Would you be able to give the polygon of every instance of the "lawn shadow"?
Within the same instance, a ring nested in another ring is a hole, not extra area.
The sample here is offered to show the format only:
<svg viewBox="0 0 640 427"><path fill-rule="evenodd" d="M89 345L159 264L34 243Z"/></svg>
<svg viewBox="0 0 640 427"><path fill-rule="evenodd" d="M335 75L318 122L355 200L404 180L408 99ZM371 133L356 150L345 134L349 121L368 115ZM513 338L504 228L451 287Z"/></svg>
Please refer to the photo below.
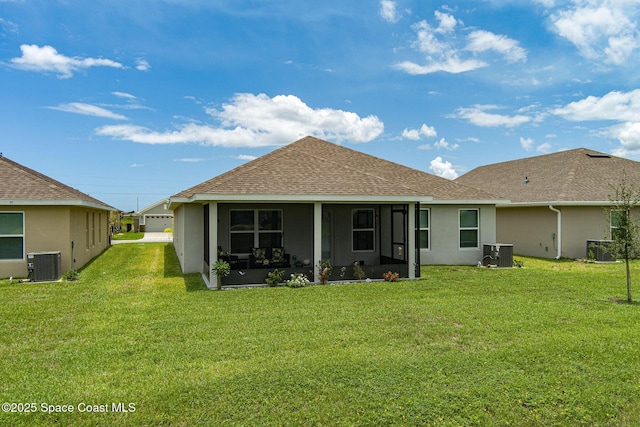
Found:
<svg viewBox="0 0 640 427"><path fill-rule="evenodd" d="M186 292L204 291L208 290L200 274L196 273L188 274L183 274L180 265L176 252L172 243L168 243L163 247L164 269L164 277L171 278L183 278Z"/></svg>
<svg viewBox="0 0 640 427"><path fill-rule="evenodd" d="M624 298L612 297L607 300L610 302L612 302L616 304L623 305L640 306L640 301L631 301L631 302Z"/></svg>

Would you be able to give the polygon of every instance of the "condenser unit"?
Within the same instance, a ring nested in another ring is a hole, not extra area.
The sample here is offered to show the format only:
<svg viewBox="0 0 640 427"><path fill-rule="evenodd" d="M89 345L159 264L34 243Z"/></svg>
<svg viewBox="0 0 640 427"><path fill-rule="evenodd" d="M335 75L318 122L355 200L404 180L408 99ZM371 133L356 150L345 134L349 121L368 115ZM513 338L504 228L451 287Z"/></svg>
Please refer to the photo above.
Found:
<svg viewBox="0 0 640 427"><path fill-rule="evenodd" d="M61 252L57 251L58 252L33 252L27 254L27 261L28 277L32 282L55 281L59 280L62 274L61 267Z"/></svg>
<svg viewBox="0 0 640 427"><path fill-rule="evenodd" d="M612 240L587 240L587 258L591 258L591 254L594 260L600 262L613 262L617 259L610 253L610 245L615 242Z"/></svg>
<svg viewBox="0 0 640 427"><path fill-rule="evenodd" d="M488 266L505 267L513 267L513 244L508 244L492 243L492 244L483 244L483 258L482 265Z"/></svg>

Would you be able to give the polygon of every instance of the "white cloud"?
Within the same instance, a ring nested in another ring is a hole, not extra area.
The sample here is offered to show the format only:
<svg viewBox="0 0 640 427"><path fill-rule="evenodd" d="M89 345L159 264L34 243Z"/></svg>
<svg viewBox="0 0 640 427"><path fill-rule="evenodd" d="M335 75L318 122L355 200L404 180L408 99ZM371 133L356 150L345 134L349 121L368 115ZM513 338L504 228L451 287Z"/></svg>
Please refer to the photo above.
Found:
<svg viewBox="0 0 640 427"><path fill-rule="evenodd" d="M25 45L20 46L22 53L21 57L11 59L11 65L15 68L28 71L43 72L52 72L64 79L72 77L74 72L92 67L100 66L116 68L120 69L124 68L122 64L108 59L96 58L72 58L59 54L55 48L49 46Z"/></svg>
<svg viewBox="0 0 640 427"><path fill-rule="evenodd" d="M257 156L249 155L238 155L233 158L235 158L239 160L244 160L249 161L254 160L258 157Z"/></svg>
<svg viewBox="0 0 640 427"><path fill-rule="evenodd" d="M526 138L520 137L520 143L522 148L527 151L531 151L533 149L534 141L534 140L530 138Z"/></svg>
<svg viewBox="0 0 640 427"><path fill-rule="evenodd" d="M640 152L640 122L627 122L622 124L613 126L608 129L609 136L616 138L620 142L621 146L613 150L612 154L619 156L627 156L632 153L636 153Z"/></svg>
<svg viewBox="0 0 640 427"><path fill-rule="evenodd" d="M205 161L207 159L201 158L177 158L172 160L175 162L192 163L197 163Z"/></svg>
<svg viewBox="0 0 640 427"><path fill-rule="evenodd" d="M395 23L400 20L401 16L397 10L396 6L396 2L389 0L380 0L380 16L386 21L391 23Z"/></svg>
<svg viewBox="0 0 640 427"><path fill-rule="evenodd" d="M206 112L219 122L220 126L189 123L181 126L174 130L154 131L140 126L126 125L104 126L95 131L100 135L142 143L153 144L197 143L205 145L236 147L249 147L283 145L305 136L310 135L338 142L348 141L353 143L370 141L381 135L384 130L384 124L375 116L361 117L355 113L327 108L312 109L294 95L281 95L271 98L264 94L257 95L242 93L234 96L230 103L223 104L220 109L207 108Z"/></svg>
<svg viewBox="0 0 640 427"><path fill-rule="evenodd" d="M526 61L527 57L526 51L520 47L518 42L508 37L481 30L477 30L472 32L468 37L469 42L466 49L475 53L479 53L487 51L494 51L501 54L510 62L522 62Z"/></svg>
<svg viewBox="0 0 640 427"><path fill-rule="evenodd" d="M448 179L452 180L457 178L458 174L451 163L442 159L442 157L438 156L430 162L430 170L434 172L438 176Z"/></svg>
<svg viewBox="0 0 640 427"><path fill-rule="evenodd" d="M436 137L437 133L434 127L428 126L423 123L420 129L404 129L402 133L402 137L407 139L414 140L419 140L422 136L427 137Z"/></svg>
<svg viewBox="0 0 640 427"><path fill-rule="evenodd" d="M536 151L543 153L545 153L545 154L550 152L552 147L550 143L543 143L536 148Z"/></svg>
<svg viewBox="0 0 640 427"><path fill-rule="evenodd" d="M402 61L394 65L395 68L413 75L420 75L441 72L456 74L470 71L489 66L486 61L479 59L478 55L491 51L498 53L509 62L521 62L526 60L526 52L517 41L505 36L481 30L470 32L465 46L463 33L464 29L464 23L448 13L436 11L434 15L438 25L433 27L425 20L416 23L412 27L416 34L416 38L412 44L413 48L425 55L426 64L419 64L414 61Z"/></svg>
<svg viewBox="0 0 640 427"><path fill-rule="evenodd" d="M459 144L451 144L443 138L442 137L439 141L434 144L434 147L438 149L443 149L451 151L455 150L459 148Z"/></svg>
<svg viewBox="0 0 640 427"><path fill-rule="evenodd" d="M430 74L438 72L445 72L453 74L457 74L470 71L488 66L485 62L474 59L464 60L452 56L441 61L432 63L427 65L420 65L410 61L406 61L396 64L394 67L407 73L413 75L421 75Z"/></svg>
<svg viewBox="0 0 640 427"><path fill-rule="evenodd" d="M130 100L134 100L138 98L132 94L121 92L116 91L111 93L117 97L126 99Z"/></svg>
<svg viewBox="0 0 640 427"><path fill-rule="evenodd" d="M151 67L148 61L138 58L136 61L136 69L140 71L149 71Z"/></svg>
<svg viewBox="0 0 640 427"><path fill-rule="evenodd" d="M61 104L55 107L47 107L51 109L78 114L111 119L120 120L127 120L127 117L113 112L101 107L89 104L81 103L69 103L65 104Z"/></svg>
<svg viewBox="0 0 640 427"><path fill-rule="evenodd" d="M589 1L574 1L572 6L551 15L552 29L558 34L568 40L576 46L581 55L589 59L599 60L618 65L623 64L640 45L637 23L629 18L637 16L637 0L591 0Z"/></svg>
<svg viewBox="0 0 640 427"><path fill-rule="evenodd" d="M0 18L0 30L5 33L18 34L18 26L14 23L10 21Z"/></svg>
<svg viewBox="0 0 640 427"><path fill-rule="evenodd" d="M606 120L627 121L632 121L637 120L640 115L640 88L626 93L615 91L610 92L602 97L590 96L579 101L570 103L563 107L555 109L553 113L563 117L567 120L574 121Z"/></svg>
<svg viewBox="0 0 640 427"><path fill-rule="evenodd" d="M529 116L521 115L516 115L512 116L490 113L486 111L493 110L501 108L494 105L476 105L470 108L459 108L457 111L455 116L459 118L464 119L475 125L483 127L496 127L503 126L509 128L519 126L532 120Z"/></svg>

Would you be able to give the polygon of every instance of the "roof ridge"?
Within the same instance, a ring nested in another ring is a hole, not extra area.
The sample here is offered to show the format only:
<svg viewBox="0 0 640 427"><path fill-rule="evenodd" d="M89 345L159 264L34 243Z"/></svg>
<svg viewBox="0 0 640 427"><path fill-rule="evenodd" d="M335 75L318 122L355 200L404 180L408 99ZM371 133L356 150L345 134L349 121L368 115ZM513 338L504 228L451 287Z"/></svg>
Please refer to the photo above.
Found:
<svg viewBox="0 0 640 427"><path fill-rule="evenodd" d="M560 191L558 194L558 199L562 200L567 197L567 192L572 186L576 178L577 173L577 169L580 162L580 156L586 155L586 150L581 148L580 149L572 150L570 151L575 151L573 158L568 168L566 178L560 189Z"/></svg>

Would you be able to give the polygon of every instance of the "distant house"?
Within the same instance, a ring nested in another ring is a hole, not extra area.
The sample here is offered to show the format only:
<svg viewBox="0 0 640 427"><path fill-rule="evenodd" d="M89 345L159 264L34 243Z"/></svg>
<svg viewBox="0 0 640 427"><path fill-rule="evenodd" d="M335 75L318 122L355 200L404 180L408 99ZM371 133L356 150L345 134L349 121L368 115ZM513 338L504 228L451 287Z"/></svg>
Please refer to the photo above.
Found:
<svg viewBox="0 0 640 427"><path fill-rule="evenodd" d="M400 272L403 277L415 278L419 273L419 264L475 264L482 259L482 243L495 241L495 198L486 192L312 137L306 137L170 197L170 209L174 211L174 245L184 273L199 272L210 280L210 267L220 258L230 261L233 273L224 279L223 284L263 283L267 273L275 268L286 269L285 279L292 272L304 272L313 282L318 276L320 259L330 261L333 267L332 280L339 280L344 266L344 279L353 279L353 264L360 264L368 277L380 278L382 273L391 270Z"/></svg>
<svg viewBox="0 0 640 427"><path fill-rule="evenodd" d="M140 231L151 232L162 232L168 228L173 228L173 213L168 208L169 199L163 199L133 214L139 219L139 227Z"/></svg>
<svg viewBox="0 0 640 427"><path fill-rule="evenodd" d="M571 258L580 258L588 255L587 240L609 240L612 235L612 224L605 210L621 179L624 170L631 183L640 183L640 163L587 149L581 148L566 151L479 167L458 178L456 182L477 187L511 201L511 203L497 205L497 239L501 242L514 244L514 252L524 255L552 258L566 257Z"/></svg>
<svg viewBox="0 0 640 427"><path fill-rule="evenodd" d="M61 272L82 267L109 246L109 212L116 209L92 197L4 157L0 156L0 237L0 277L28 277L27 255L31 253L44 252L60 252Z"/></svg>

